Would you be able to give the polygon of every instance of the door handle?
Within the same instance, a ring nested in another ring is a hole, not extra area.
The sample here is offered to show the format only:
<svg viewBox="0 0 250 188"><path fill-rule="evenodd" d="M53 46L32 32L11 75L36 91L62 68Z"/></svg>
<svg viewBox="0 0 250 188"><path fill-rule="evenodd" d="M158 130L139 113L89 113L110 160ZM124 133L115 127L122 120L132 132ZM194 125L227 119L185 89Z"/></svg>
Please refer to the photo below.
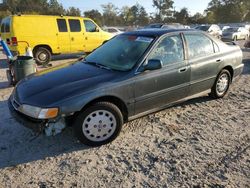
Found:
<svg viewBox="0 0 250 188"><path fill-rule="evenodd" d="M71 40L74 41L74 37L72 37Z"/></svg>
<svg viewBox="0 0 250 188"><path fill-rule="evenodd" d="M85 40L88 40L88 37L85 37Z"/></svg>
<svg viewBox="0 0 250 188"><path fill-rule="evenodd" d="M221 62L222 60L221 59L217 59L216 62Z"/></svg>
<svg viewBox="0 0 250 188"><path fill-rule="evenodd" d="M180 69L177 71L180 73L186 72L187 71L187 67L185 67Z"/></svg>

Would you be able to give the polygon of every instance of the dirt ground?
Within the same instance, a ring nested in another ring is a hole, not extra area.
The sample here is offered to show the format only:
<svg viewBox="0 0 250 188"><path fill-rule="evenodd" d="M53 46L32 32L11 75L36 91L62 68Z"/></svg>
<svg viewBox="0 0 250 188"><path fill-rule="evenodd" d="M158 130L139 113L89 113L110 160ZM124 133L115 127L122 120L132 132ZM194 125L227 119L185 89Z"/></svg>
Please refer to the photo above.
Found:
<svg viewBox="0 0 250 188"><path fill-rule="evenodd" d="M20 125L10 116L7 106L7 100L12 90L8 85L5 73L7 66L4 62L3 55L0 64L0 188L11 187L104 187L224 187L250 187L250 50L244 50L244 62L245 66L243 74L232 85L229 93L224 99L212 100L207 96L202 96L159 112L126 124L121 134L113 143L96 148L90 148L80 144L75 138L72 132L72 128L68 128L61 134L54 137L36 136L29 130ZM63 61L57 59L53 64Z"/></svg>

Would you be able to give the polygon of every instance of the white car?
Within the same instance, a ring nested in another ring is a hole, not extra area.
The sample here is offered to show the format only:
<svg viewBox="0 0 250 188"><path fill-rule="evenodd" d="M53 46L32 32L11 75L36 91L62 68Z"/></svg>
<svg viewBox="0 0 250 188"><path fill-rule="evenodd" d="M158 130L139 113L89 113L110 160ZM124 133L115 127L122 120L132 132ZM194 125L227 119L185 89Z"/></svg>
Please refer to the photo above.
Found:
<svg viewBox="0 0 250 188"><path fill-rule="evenodd" d="M115 27L104 27L103 29L108 32L113 34L114 35L118 35L123 33L124 32Z"/></svg>
<svg viewBox="0 0 250 188"><path fill-rule="evenodd" d="M226 29L223 31L222 40L226 41L230 40L234 40L235 41L243 39L245 40L249 39L249 35L250 35L248 30L246 28L242 27L233 27Z"/></svg>
<svg viewBox="0 0 250 188"><path fill-rule="evenodd" d="M213 25L201 25L194 28L200 30L210 33L208 34L215 36L213 37L221 38L222 34L222 32L219 26L215 24L211 24Z"/></svg>

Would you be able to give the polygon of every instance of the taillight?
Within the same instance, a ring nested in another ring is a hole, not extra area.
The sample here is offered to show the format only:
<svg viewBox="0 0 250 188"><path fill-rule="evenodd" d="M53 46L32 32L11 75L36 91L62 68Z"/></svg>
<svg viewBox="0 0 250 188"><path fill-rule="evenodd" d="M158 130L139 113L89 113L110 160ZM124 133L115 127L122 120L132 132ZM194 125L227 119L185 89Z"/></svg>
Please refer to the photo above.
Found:
<svg viewBox="0 0 250 188"><path fill-rule="evenodd" d="M18 45L17 38L16 37L12 37L11 40L11 42L13 46L17 46Z"/></svg>
<svg viewBox="0 0 250 188"><path fill-rule="evenodd" d="M6 42L9 46L11 44L10 39L6 39Z"/></svg>

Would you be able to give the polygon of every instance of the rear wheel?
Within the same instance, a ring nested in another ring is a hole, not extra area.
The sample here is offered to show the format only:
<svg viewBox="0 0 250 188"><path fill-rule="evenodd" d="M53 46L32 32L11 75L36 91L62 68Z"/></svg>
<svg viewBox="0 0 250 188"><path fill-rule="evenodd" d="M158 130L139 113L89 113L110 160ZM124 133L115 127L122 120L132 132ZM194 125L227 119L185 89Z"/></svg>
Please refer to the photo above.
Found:
<svg viewBox="0 0 250 188"><path fill-rule="evenodd" d="M47 66L50 61L51 61L51 57L52 55L49 49L48 49L44 47L38 47L38 48L34 50L34 56L38 65L40 65Z"/></svg>
<svg viewBox="0 0 250 188"><path fill-rule="evenodd" d="M121 112L119 108L113 104L108 102L99 102L92 105L78 115L75 121L74 126L74 130L77 137L82 143L91 146L99 146L113 141L119 134L121 130L123 123L123 117Z"/></svg>
<svg viewBox="0 0 250 188"><path fill-rule="evenodd" d="M216 79L216 80L211 90L210 96L214 98L221 98L225 96L230 86L231 80L231 75L229 71L225 69L223 69L220 73Z"/></svg>

